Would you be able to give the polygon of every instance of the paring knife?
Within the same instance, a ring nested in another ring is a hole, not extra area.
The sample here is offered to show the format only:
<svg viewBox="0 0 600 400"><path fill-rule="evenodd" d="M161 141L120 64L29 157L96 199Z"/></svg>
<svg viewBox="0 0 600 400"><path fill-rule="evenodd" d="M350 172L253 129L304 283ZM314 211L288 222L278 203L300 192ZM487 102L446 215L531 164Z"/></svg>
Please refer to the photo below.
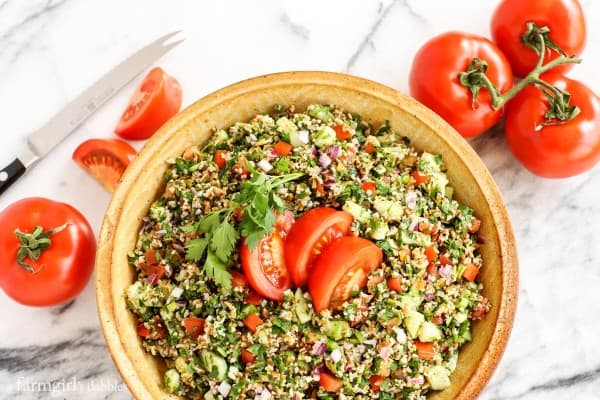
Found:
<svg viewBox="0 0 600 400"><path fill-rule="evenodd" d="M84 121L131 80L172 48L184 40L168 41L180 32L176 31L160 38L135 53L115 67L71 102L42 127L27 137L27 144L14 161L0 171L0 195L39 160L43 157L78 127Z"/></svg>

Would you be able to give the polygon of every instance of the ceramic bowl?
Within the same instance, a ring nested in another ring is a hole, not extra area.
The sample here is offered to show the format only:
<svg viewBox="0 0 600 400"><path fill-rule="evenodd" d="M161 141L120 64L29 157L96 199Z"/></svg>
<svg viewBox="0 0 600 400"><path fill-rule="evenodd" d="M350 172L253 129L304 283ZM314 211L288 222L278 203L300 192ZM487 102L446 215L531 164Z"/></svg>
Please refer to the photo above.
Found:
<svg viewBox="0 0 600 400"><path fill-rule="evenodd" d="M300 111L311 103L335 104L343 109L357 113L376 126L389 120L393 128L409 137L412 145L418 149L442 155L448 168L448 176L457 200L473 208L482 222L481 234L487 239L481 250L485 265L478 278L484 285L483 294L490 299L493 306L489 314L473 326L473 340L461 349L457 368L452 375L452 386L440 392L433 392L428 398L437 400L456 399L471 400L480 393L498 364L510 334L516 306L518 283L518 270L515 243L507 212L497 186L482 161L463 138L437 115L413 99L378 83L347 75L322 72L289 72L258 77L234 84L204 97L174 117L149 140L128 168L109 205L102 227L97 255L95 280L99 318L108 348L119 371L134 397L138 399L153 399L178 398L167 394L161 389L164 366L158 359L144 352L137 334L135 316L127 310L124 295L125 289L136 279L134 269L128 265L127 254L135 246L137 235L149 206L164 188L163 176L168 166L165 161L182 154L189 146L206 142L214 128L225 128L237 121L244 121L259 113L269 112L274 104L295 104Z"/></svg>

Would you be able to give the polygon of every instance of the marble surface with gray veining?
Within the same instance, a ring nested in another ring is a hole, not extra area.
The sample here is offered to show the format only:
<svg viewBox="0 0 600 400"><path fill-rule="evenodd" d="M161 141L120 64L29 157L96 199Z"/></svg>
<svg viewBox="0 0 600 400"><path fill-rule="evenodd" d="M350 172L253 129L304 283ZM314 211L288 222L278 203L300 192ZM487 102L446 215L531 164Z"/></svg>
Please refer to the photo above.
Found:
<svg viewBox="0 0 600 400"><path fill-rule="evenodd" d="M1 131L0 164L10 161L24 143L24 137L38 127L108 69L151 40L173 30L183 30L186 41L157 63L179 79L184 89L184 105L230 83L261 74L287 70L324 70L346 72L378 81L407 93L410 62L419 45L435 34L454 29L489 35L489 18L497 2L467 0L295 1L109 0L0 0L0 119ZM531 175L511 156L500 128L470 142L489 168L504 197L514 227L520 259L520 293L518 311L510 342L500 365L480 398L485 400L600 399L600 166L578 177L564 180L542 180ZM20 307L0 292L0 399L131 399L112 362L98 326L92 283L75 301L60 307L41 309ZM133 82L93 116L0 199L0 209L23 197L43 196L70 203L86 214L97 233L110 196L71 161L71 153L80 142L91 137L112 137L112 131L134 87ZM584 61L570 75L585 82L599 94L600 90L600 0L582 0L589 29Z"/></svg>

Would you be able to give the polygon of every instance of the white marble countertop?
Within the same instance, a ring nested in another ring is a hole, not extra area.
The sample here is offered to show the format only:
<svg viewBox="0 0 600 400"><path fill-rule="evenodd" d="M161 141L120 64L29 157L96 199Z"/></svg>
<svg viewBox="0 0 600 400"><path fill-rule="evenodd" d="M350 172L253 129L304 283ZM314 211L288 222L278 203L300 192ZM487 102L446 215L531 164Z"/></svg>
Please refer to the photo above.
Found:
<svg viewBox="0 0 600 400"><path fill-rule="evenodd" d="M346 72L378 81L407 93L410 62L419 45L434 35L453 28L488 35L490 15L497 1L454 0L310 1L189 1L0 0L0 122L3 127L0 160L2 166L14 156L28 135L108 69L145 44L167 32L182 29L187 40L157 63L178 79L184 88L184 106L222 86L253 76L277 71L314 69ZM510 154L500 131L491 132L471 142L491 171L504 196L516 234L521 265L519 306L513 333L503 359L481 399L600 399L600 250L600 167L575 178L557 181L539 179L526 172ZM131 397L113 365L98 326L93 286L91 282L77 300L63 307L36 309L19 306L0 292L0 399L127 399ZM71 161L71 153L80 142L91 137L109 137L137 81L129 85L0 198L0 209L21 198L38 195L68 202L83 211L97 232L110 196ZM600 1L582 0L588 23L589 35L584 60L570 75L585 82L600 94ZM44 382L63 383L54 394L38 390Z"/></svg>

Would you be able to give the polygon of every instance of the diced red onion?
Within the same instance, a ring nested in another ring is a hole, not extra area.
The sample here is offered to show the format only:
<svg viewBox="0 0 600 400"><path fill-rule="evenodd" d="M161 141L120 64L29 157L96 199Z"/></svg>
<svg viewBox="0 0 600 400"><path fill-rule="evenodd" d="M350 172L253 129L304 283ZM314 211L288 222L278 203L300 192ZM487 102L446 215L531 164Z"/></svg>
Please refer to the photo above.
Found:
<svg viewBox="0 0 600 400"><path fill-rule="evenodd" d="M318 152L315 146L312 146L310 149L310 153L314 156L316 156Z"/></svg>
<svg viewBox="0 0 600 400"><path fill-rule="evenodd" d="M319 158L319 162L321 166L321 167L325 168L329 166L330 165L332 161L330 157L325 153L322 153Z"/></svg>
<svg viewBox="0 0 600 400"><path fill-rule="evenodd" d="M424 297L424 298L426 301L430 301L434 299L435 298L435 294L431 293L426 293Z"/></svg>
<svg viewBox="0 0 600 400"><path fill-rule="evenodd" d="M268 155L268 156L273 157L278 157L279 155L273 148L269 150Z"/></svg>
<svg viewBox="0 0 600 400"><path fill-rule="evenodd" d="M273 169L273 165L267 160L265 159L263 159L257 163L258 167L262 169L264 172L268 172L272 170Z"/></svg>
<svg viewBox="0 0 600 400"><path fill-rule="evenodd" d="M418 225L419 227L419 222L417 217L413 217L409 226L409 230L413 231L417 231L419 230Z"/></svg>
<svg viewBox="0 0 600 400"><path fill-rule="evenodd" d="M231 389L231 385L226 381L222 381L218 386L217 389L218 393L222 395L220 396L227 397Z"/></svg>
<svg viewBox="0 0 600 400"><path fill-rule="evenodd" d="M151 273L146 279L147 283L151 285L154 285L157 281L158 279L158 275L155 273Z"/></svg>
<svg viewBox="0 0 600 400"><path fill-rule="evenodd" d="M477 243L480 244L485 244L486 241L484 237L480 235L478 235L477 238Z"/></svg>
<svg viewBox="0 0 600 400"><path fill-rule="evenodd" d="M158 238L162 238L167 232L166 230L159 230L155 232L155 237Z"/></svg>
<svg viewBox="0 0 600 400"><path fill-rule="evenodd" d="M309 132L306 130L302 130L298 131L298 140L304 144L308 144L309 140Z"/></svg>
<svg viewBox="0 0 600 400"><path fill-rule="evenodd" d="M406 206L410 209L416 209L417 207L417 193L414 191L409 191L406 195L405 199L406 201Z"/></svg>
<svg viewBox="0 0 600 400"><path fill-rule="evenodd" d="M270 392L267 388L263 388L260 392L260 394L258 394L255 396L255 400L269 400L272 396Z"/></svg>
<svg viewBox="0 0 600 400"><path fill-rule="evenodd" d="M422 385L424 382L424 377L421 375L419 375L415 377L408 377L407 380L410 384L415 385Z"/></svg>
<svg viewBox="0 0 600 400"><path fill-rule="evenodd" d="M330 355L331 360L335 363L340 361L342 357L342 353L340 349L338 348L337 348L333 350Z"/></svg>
<svg viewBox="0 0 600 400"><path fill-rule="evenodd" d="M333 146L330 146L328 149L329 154L333 160L339 157L341 151L341 147L337 145Z"/></svg>
<svg viewBox="0 0 600 400"><path fill-rule="evenodd" d="M186 306L187 302L186 300L181 300L177 302L177 304L179 307L183 307Z"/></svg>
<svg viewBox="0 0 600 400"><path fill-rule="evenodd" d="M316 355L320 356L324 354L326 350L327 346L325 342L319 342L321 341L314 343L312 351L314 355Z"/></svg>
<svg viewBox="0 0 600 400"><path fill-rule="evenodd" d="M178 253L183 254L186 252L184 247L178 243L174 243L172 246Z"/></svg>
<svg viewBox="0 0 600 400"><path fill-rule="evenodd" d="M377 342L375 339L366 339L368 340L364 340L363 343L367 345L374 346L378 343Z"/></svg>
<svg viewBox="0 0 600 400"><path fill-rule="evenodd" d="M388 346L385 346L381 348L379 354L380 358L384 359L384 360L388 358L389 357L390 349Z"/></svg>
<svg viewBox="0 0 600 400"><path fill-rule="evenodd" d="M451 277L452 267L449 265L444 265L439 268L439 274L445 279L447 284L449 284L451 281Z"/></svg>

